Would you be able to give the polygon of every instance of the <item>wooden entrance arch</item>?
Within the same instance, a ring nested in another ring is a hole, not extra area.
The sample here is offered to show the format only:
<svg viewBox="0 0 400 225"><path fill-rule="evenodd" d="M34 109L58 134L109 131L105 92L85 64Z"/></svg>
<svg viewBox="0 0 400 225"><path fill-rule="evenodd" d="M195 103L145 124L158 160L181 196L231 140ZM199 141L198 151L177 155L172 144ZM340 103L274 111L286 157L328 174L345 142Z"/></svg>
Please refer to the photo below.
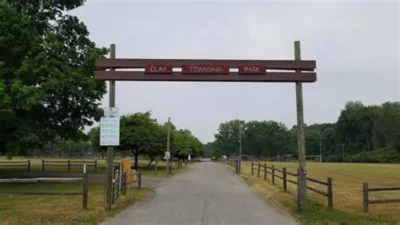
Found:
<svg viewBox="0 0 400 225"><path fill-rule="evenodd" d="M304 82L312 83L317 81L316 68L316 61L312 60L301 60L300 51L300 42L295 40L294 45L295 55L294 60L222 60L200 59L124 59L115 57L115 45L111 44L111 54L109 59L98 59L95 64L96 68L94 74L94 78L98 80L110 80L110 107L115 107L115 81L160 81L191 82L270 82L295 83L296 91L296 98L298 137L299 176L298 207L300 211L304 211L306 207L307 179L307 173L305 165L305 147L302 84ZM106 210L111 208L111 196L110 192L112 183L112 177L111 170L113 159L113 147L109 145L107 153L107 173L105 205Z"/></svg>

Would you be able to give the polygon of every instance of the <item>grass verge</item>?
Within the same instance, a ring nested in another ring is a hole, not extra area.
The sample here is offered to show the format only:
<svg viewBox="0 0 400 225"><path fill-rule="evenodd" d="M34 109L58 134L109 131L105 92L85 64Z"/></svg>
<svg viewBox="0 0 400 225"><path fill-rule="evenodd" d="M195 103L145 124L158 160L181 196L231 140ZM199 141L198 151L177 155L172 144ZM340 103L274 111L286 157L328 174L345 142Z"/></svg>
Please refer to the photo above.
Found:
<svg viewBox="0 0 400 225"><path fill-rule="evenodd" d="M373 209L371 213L364 213L360 212L361 202L358 202L359 206L358 211L352 207L353 210L339 208L345 204L334 205L335 210L328 210L326 206L326 200L309 192L309 199L311 199L308 203L309 208L307 212L300 213L297 209L296 190L296 186L288 183L288 192L283 192L279 179L276 179L276 185L271 185L270 176L268 181L264 181L262 176L259 178L250 174L250 164L244 163L242 166L242 172L240 175L254 191L270 201L278 207L283 209L294 217L303 224L338 224L342 225L353 224L400 224L400 213L395 213L394 206L383 206L386 207L391 207L391 211L384 213L373 213ZM340 199L344 193L340 193L340 188L334 188L334 201L336 196L336 202L344 200ZM344 185L344 189L348 188L343 181L337 184ZM324 165L329 168L322 171L332 169L332 165ZM348 204L353 206L355 202ZM358 172L362 173L362 171L356 170ZM349 195L355 193L346 193ZM321 169L317 172L321 173ZM347 200L351 200L354 198L350 198Z"/></svg>
<svg viewBox="0 0 400 225"><path fill-rule="evenodd" d="M104 184L101 182L89 182L88 206L88 210L82 210L82 196L20 196L16 195L4 196L0 196L0 224L97 224L109 217L114 215L130 205L146 197L151 192L151 188L146 188L138 189L132 186L128 187L127 194L119 198L113 206L111 211L104 211ZM40 191L64 191L69 192L82 190L82 184L78 182L74 183L14 183L0 184L0 192L4 191L20 192L27 191L31 192Z"/></svg>

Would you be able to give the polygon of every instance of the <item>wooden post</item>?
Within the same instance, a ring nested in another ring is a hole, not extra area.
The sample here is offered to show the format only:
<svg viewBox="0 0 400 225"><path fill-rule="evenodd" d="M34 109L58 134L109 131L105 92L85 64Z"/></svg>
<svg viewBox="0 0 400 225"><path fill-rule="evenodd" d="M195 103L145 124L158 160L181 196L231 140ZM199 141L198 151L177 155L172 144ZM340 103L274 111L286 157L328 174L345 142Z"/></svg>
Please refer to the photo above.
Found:
<svg viewBox="0 0 400 225"><path fill-rule="evenodd" d="M272 165L272 184L275 185L275 167L276 166Z"/></svg>
<svg viewBox="0 0 400 225"><path fill-rule="evenodd" d="M258 163L257 176L259 179L260 175L260 163Z"/></svg>
<svg viewBox="0 0 400 225"><path fill-rule="evenodd" d="M122 182L122 192L121 190L122 195L126 195L127 187L128 178L127 177L127 173L125 172L123 173Z"/></svg>
<svg viewBox="0 0 400 225"><path fill-rule="evenodd" d="M251 164L251 175L254 175L254 173L253 169L254 163L252 159Z"/></svg>
<svg viewBox="0 0 400 225"><path fill-rule="evenodd" d="M283 168L282 171L283 177L282 182L283 180L283 191L285 191L286 193L287 189L287 177L286 168Z"/></svg>
<svg viewBox="0 0 400 225"><path fill-rule="evenodd" d="M141 185L142 179L141 181L142 177L140 170L138 173L138 188L141 189Z"/></svg>
<svg viewBox="0 0 400 225"><path fill-rule="evenodd" d="M83 176L83 209L88 209L88 176L86 172L87 171L84 171Z"/></svg>
<svg viewBox="0 0 400 225"><path fill-rule="evenodd" d="M95 159L94 164L95 170L97 173L97 159Z"/></svg>
<svg viewBox="0 0 400 225"><path fill-rule="evenodd" d="M298 207L299 211L306 211L307 187L307 173L305 165L306 162L305 157L305 146L304 123L303 100L303 96L302 83L297 81L295 85L296 89L296 98L297 120L297 144L298 150L299 172L298 176L299 180L299 190ZM294 50L295 60L300 62L301 58L301 52L300 41L294 41ZM296 72L301 72L301 70L296 70Z"/></svg>
<svg viewBox="0 0 400 225"><path fill-rule="evenodd" d="M31 170L31 162L32 161L28 160L28 166L27 167L29 173Z"/></svg>
<svg viewBox="0 0 400 225"><path fill-rule="evenodd" d="M108 146L107 151L107 161L106 172L105 193L106 197L105 195L104 207L106 210L110 210L112 205L113 199L112 194L113 196L113 176L112 172L113 164L114 147L110 146ZM109 106L111 107L115 107L115 80L110 80L109 83L110 88L109 91ZM116 50L115 44L111 44L110 49L110 58L115 60ZM115 69L111 68L111 71L115 71Z"/></svg>
<svg viewBox="0 0 400 225"><path fill-rule="evenodd" d="M68 172L70 172L71 168L71 163L69 159L68 161Z"/></svg>
<svg viewBox="0 0 400 225"><path fill-rule="evenodd" d="M170 135L171 129L170 122L170 118L168 118L167 131L167 152L170 152ZM167 160L166 170L167 168L167 173L170 174L171 174L172 170L171 160L169 157Z"/></svg>
<svg viewBox="0 0 400 225"><path fill-rule="evenodd" d="M332 182L332 178L330 177L328 177L327 180L328 185L327 186L328 202L328 207L329 209L333 209L333 193Z"/></svg>
<svg viewBox="0 0 400 225"><path fill-rule="evenodd" d="M268 164L264 163L264 180L268 179L267 178L267 165Z"/></svg>
<svg viewBox="0 0 400 225"><path fill-rule="evenodd" d="M42 171L44 172L45 171L44 160L42 160Z"/></svg>
<svg viewBox="0 0 400 225"><path fill-rule="evenodd" d="M363 210L364 212L368 212L369 210L369 204L368 206L369 201L369 197L368 194L369 196L368 189L368 183L363 183L363 187L362 185L363 191Z"/></svg>

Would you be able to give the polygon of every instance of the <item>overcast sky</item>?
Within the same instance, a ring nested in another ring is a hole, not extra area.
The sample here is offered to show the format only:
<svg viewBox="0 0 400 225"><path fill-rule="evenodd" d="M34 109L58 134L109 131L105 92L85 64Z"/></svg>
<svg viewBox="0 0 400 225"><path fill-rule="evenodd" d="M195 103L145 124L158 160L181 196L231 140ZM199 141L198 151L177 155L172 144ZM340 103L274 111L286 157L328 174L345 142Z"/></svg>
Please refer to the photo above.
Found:
<svg viewBox="0 0 400 225"><path fill-rule="evenodd" d="M399 3L395 1L276 1L197 1L145 1L89 0L85 5L73 12L87 25L90 32L90 38L100 46L108 46L115 42L117 58L180 58L235 59L293 59L293 41L301 40L302 59L317 60L317 83L304 84L304 112L306 124L336 121L347 100L359 100L366 104L380 104L386 101L400 101L399 35ZM169 116L176 127L189 129L203 142L212 141L220 123L233 119L254 120L274 120L284 122L289 128L296 123L295 92L295 85L290 83L207 83L137 82L117 82L116 91L116 104L121 114L149 111L160 123L164 123ZM103 105L108 107L108 93L103 100Z"/></svg>

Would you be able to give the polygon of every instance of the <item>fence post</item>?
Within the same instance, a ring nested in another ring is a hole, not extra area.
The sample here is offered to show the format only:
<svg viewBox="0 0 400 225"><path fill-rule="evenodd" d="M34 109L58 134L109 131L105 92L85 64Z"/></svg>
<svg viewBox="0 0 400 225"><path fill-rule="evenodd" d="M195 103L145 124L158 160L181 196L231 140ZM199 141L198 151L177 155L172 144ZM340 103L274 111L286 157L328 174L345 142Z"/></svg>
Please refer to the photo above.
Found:
<svg viewBox="0 0 400 225"><path fill-rule="evenodd" d="M42 158L42 172L44 172L45 171L44 160Z"/></svg>
<svg viewBox="0 0 400 225"><path fill-rule="evenodd" d="M31 162L32 161L28 160L28 166L27 167L29 173L31 170Z"/></svg>
<svg viewBox="0 0 400 225"><path fill-rule="evenodd" d="M142 175L140 171L138 173L138 188L141 189L141 183Z"/></svg>
<svg viewBox="0 0 400 225"><path fill-rule="evenodd" d="M283 184L283 189L286 193L287 189L287 177L286 168L283 168L282 170L283 180L282 178Z"/></svg>
<svg viewBox="0 0 400 225"><path fill-rule="evenodd" d="M96 158L94 163L95 169L96 173L97 171L97 160Z"/></svg>
<svg viewBox="0 0 400 225"><path fill-rule="evenodd" d="M122 182L122 189L121 193L122 195L126 195L127 188L127 184L128 180L127 177L127 173L125 172L123 173Z"/></svg>
<svg viewBox="0 0 400 225"><path fill-rule="evenodd" d="M258 163L257 174L258 179L260 176L260 163Z"/></svg>
<svg viewBox="0 0 400 225"><path fill-rule="evenodd" d="M268 179L267 178L267 165L268 164L264 163L264 180Z"/></svg>
<svg viewBox="0 0 400 225"><path fill-rule="evenodd" d="M251 164L251 175L254 175L254 173L253 169L254 163L252 159Z"/></svg>
<svg viewBox="0 0 400 225"><path fill-rule="evenodd" d="M70 172L71 168L70 160L68 160L68 172Z"/></svg>
<svg viewBox="0 0 400 225"><path fill-rule="evenodd" d="M275 185L275 165L272 165L272 184Z"/></svg>
<svg viewBox="0 0 400 225"><path fill-rule="evenodd" d="M328 202L328 207L329 209L333 209L333 194L332 183L332 179L333 178L329 177L327 179L328 186L327 186Z"/></svg>
<svg viewBox="0 0 400 225"><path fill-rule="evenodd" d="M83 209L88 209L88 176L86 172L86 167L85 170L83 174Z"/></svg>
<svg viewBox="0 0 400 225"><path fill-rule="evenodd" d="M369 204L369 198L368 194L369 196L368 189L368 183L363 183L363 210L364 212L368 212L369 210L369 209L368 206L369 208L368 202Z"/></svg>

